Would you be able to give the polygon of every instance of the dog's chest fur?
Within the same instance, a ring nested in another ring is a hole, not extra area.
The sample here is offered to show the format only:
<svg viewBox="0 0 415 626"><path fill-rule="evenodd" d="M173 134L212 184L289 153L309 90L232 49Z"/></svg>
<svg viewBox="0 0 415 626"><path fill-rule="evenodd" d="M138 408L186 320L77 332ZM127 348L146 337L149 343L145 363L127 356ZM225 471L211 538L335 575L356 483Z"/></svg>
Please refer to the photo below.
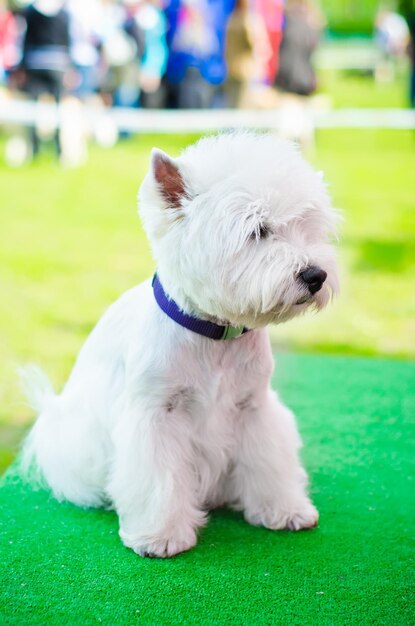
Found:
<svg viewBox="0 0 415 626"><path fill-rule="evenodd" d="M199 477L201 499L210 507L220 505L224 497L223 479L227 477L232 468L241 428L241 420L254 419L256 402L266 389L273 365L267 332L263 330L257 330L237 339L217 342L196 337L175 351L174 367L162 377L169 381L165 404L165 419L182 420L183 426L191 435L193 445L195 469ZM173 390L170 384L175 381Z"/></svg>

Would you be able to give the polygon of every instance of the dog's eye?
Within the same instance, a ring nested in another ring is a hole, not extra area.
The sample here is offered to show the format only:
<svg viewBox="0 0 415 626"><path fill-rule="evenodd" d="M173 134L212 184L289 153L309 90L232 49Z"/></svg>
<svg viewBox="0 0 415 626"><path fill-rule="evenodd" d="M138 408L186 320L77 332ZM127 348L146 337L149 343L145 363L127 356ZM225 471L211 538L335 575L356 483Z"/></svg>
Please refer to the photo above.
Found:
<svg viewBox="0 0 415 626"><path fill-rule="evenodd" d="M261 224L256 230L252 232L250 236L250 240L256 240L265 239L270 235L271 231L271 230L268 225Z"/></svg>

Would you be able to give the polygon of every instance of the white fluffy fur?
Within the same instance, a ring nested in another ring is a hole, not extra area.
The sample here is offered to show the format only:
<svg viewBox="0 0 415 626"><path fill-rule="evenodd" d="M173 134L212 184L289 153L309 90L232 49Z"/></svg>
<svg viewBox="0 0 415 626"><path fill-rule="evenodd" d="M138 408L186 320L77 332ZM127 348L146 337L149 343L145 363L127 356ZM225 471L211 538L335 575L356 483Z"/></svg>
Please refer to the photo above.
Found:
<svg viewBox="0 0 415 626"><path fill-rule="evenodd" d="M300 441L293 415L269 387L273 361L265 325L289 319L310 307L322 308L337 289L336 265L327 237L334 231L335 217L322 179L303 160L294 145L267 135L239 133L201 139L175 160L186 188L178 205L170 207L154 174L158 159L169 157L153 152L152 165L140 189L140 212L156 258L159 276L166 290L184 310L210 320L246 325L255 330L233 340L213 341L187 330L168 318L155 303L150 280L130 290L109 308L84 344L69 380L60 395L56 395L38 372L28 372L28 393L40 414L24 447L23 462L26 468L35 466L56 497L84 506L114 506L119 516L122 542L140 554L164 557L192 548L209 509L223 504L242 510L248 522L273 529L314 527L319 517L306 492L307 477L298 457ZM311 265L321 266L328 275L322 289L312 297L297 272ZM265 223L268 237L259 237Z"/></svg>

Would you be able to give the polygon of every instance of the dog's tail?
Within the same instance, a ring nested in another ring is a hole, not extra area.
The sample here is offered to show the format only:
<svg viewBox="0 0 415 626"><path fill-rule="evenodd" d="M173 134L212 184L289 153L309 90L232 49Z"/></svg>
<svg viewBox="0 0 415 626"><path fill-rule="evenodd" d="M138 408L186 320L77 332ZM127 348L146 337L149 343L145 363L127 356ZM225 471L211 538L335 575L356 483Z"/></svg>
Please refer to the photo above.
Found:
<svg viewBox="0 0 415 626"><path fill-rule="evenodd" d="M42 428L42 415L46 414L48 408L56 397L56 395L52 385L46 374L38 367L34 365L30 365L18 369L21 387L29 405L39 416L23 443L21 454L19 460L18 469L21 476L27 480L34 486L47 487L47 482L40 463L39 453L40 441L39 432Z"/></svg>
<svg viewBox="0 0 415 626"><path fill-rule="evenodd" d="M38 367L34 365L29 365L18 369L21 386L25 396L31 408L33 408L37 413L41 413L45 408L47 404L56 394L50 381L46 374Z"/></svg>
<svg viewBox="0 0 415 626"><path fill-rule="evenodd" d="M105 458L103 446L94 436L93 428L79 411L84 407L72 403L71 398L56 394L47 376L38 367L30 366L20 370L21 383L29 404L36 410L38 416L23 445L17 468L19 476L33 487L51 489L57 500L67 500L82 506L100 506L104 500Z"/></svg>

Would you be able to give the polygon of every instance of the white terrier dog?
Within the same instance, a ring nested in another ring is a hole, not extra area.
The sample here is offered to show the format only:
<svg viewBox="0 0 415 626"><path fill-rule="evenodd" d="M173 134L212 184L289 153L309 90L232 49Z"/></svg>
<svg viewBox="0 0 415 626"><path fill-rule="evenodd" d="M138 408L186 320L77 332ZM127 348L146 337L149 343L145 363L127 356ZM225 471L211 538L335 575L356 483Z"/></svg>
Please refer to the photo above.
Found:
<svg viewBox="0 0 415 626"><path fill-rule="evenodd" d="M153 150L150 169L140 188L140 213L157 262L157 277L131 289L109 308L84 345L63 392L56 396L41 372L27 372L29 398L40 414L26 442L23 459L26 468L33 466L58 500L65 499L81 506L112 506L119 513L121 541L142 556L168 557L192 548L209 509L224 505L243 511L247 522L273 529L301 529L314 527L319 517L307 494L307 476L298 457L300 442L294 417L269 387L273 363L266 325L283 322L311 308L321 309L337 289L336 265L328 238L334 230L336 219L321 177L306 164L293 144L267 134L237 133L202 139L174 160L159 150Z"/></svg>

